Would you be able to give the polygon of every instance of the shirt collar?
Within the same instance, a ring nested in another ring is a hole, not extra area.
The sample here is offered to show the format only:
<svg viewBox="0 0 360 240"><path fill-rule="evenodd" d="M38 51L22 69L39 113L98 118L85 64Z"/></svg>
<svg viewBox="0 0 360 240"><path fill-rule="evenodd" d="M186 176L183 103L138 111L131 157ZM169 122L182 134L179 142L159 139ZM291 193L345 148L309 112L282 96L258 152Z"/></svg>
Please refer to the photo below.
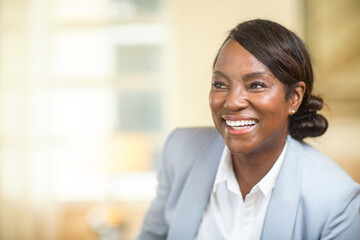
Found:
<svg viewBox="0 0 360 240"><path fill-rule="evenodd" d="M218 185L222 182L227 182L227 188L232 192L240 194L240 190L234 173L231 154L230 150L225 145L219 165L213 187L213 193L217 192ZM255 189L259 188L262 193L267 197L269 196L272 190L275 185L277 177L279 173L284 159L287 146L287 142L286 141L284 147L280 155L273 166L270 170L253 188L250 192L250 195Z"/></svg>
<svg viewBox="0 0 360 240"><path fill-rule="evenodd" d="M223 182L227 182L228 189L231 191L235 192L235 193L240 190L237 184L234 187L234 183L233 179L235 178L236 181L235 175L233 169L231 152L229 150L226 145L225 145L219 165L213 187L213 193L217 192L218 185Z"/></svg>
<svg viewBox="0 0 360 240"><path fill-rule="evenodd" d="M277 177L278 176L284 159L287 146L287 142L286 141L283 149L280 155L273 166L270 170L257 184L262 192L266 197L269 196L273 189L275 185Z"/></svg>

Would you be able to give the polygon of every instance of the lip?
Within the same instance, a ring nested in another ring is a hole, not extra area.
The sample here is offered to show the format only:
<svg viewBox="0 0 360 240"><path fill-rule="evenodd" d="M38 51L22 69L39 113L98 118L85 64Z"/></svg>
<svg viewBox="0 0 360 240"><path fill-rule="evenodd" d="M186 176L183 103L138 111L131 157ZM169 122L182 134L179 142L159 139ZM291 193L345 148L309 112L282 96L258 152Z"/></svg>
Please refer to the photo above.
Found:
<svg viewBox="0 0 360 240"><path fill-rule="evenodd" d="M229 115L225 115L221 117L223 118L221 119L225 120L234 121L249 120L254 120L258 122L258 119L254 117L248 116L241 116Z"/></svg>
<svg viewBox="0 0 360 240"><path fill-rule="evenodd" d="M259 122L256 118L248 116L242 116L226 115L228 116L223 116L222 123L224 125L225 129L229 134L236 135L242 135L247 134L252 131L258 126ZM231 121L251 120L256 120L256 124L251 126L241 127L233 127L229 126L226 124L226 120Z"/></svg>

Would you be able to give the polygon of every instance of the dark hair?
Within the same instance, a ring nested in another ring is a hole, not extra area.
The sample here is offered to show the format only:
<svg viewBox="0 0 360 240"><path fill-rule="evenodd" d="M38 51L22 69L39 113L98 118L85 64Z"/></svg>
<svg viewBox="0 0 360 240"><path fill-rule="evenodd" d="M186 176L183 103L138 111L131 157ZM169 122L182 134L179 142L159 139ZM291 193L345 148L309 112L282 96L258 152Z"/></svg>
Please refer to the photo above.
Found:
<svg viewBox="0 0 360 240"><path fill-rule="evenodd" d="M300 141L307 137L314 137L321 136L327 129L328 123L325 117L315 112L323 108L323 100L319 97L312 95L313 83L313 72L309 54L300 38L296 34L277 23L267 20L258 19L254 20L248 21L239 24L236 28L232 29L220 49L214 61L214 67L220 51L224 44L231 38L236 41L269 69L275 77L284 84L286 93L286 98L290 97L298 82L303 81L306 85L306 90L304 94L302 102L297 112L290 117L289 124L289 132L292 137Z"/></svg>

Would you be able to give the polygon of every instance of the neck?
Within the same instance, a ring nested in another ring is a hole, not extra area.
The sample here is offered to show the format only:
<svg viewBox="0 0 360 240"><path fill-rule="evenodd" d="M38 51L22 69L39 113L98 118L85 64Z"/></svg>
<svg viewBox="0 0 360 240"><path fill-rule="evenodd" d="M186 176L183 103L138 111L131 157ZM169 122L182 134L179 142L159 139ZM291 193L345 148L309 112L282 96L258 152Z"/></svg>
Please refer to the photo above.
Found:
<svg viewBox="0 0 360 240"><path fill-rule="evenodd" d="M250 153L242 154L232 154L233 166L235 175L239 185L243 198L248 194L251 190L270 170L273 166L280 155L284 147L285 143L286 135L282 141L275 141L276 144L265 144L259 149Z"/></svg>

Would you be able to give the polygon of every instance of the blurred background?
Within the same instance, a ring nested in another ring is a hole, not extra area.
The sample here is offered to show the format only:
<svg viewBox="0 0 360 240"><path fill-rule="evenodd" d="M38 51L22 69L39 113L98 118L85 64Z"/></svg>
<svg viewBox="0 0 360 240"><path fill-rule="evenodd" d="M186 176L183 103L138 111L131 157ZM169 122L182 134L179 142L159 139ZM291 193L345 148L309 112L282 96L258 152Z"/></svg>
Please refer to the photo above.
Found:
<svg viewBox="0 0 360 240"><path fill-rule="evenodd" d="M360 181L360 2L356 0L256 0L252 1L238 0L217 1L210 0L0 0L0 240L54 240L133 239L139 229L142 219L156 188L155 170L161 156L161 149L167 135L172 129L179 127L212 125L208 102L213 60L228 31L241 21L257 18L264 18L276 21L291 29L304 39L313 58L316 78L315 92L323 97L327 105L323 112L328 118L330 126L325 135L310 142L341 165L356 181Z"/></svg>

